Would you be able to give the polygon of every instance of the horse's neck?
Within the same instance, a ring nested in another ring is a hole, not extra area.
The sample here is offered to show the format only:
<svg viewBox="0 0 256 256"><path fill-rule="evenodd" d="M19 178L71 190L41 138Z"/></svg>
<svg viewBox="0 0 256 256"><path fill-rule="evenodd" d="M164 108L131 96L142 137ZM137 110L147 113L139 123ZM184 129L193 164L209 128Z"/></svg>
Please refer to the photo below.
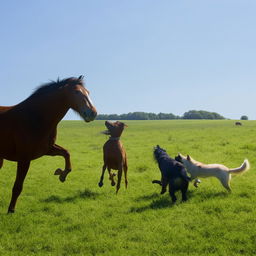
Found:
<svg viewBox="0 0 256 256"><path fill-rule="evenodd" d="M30 113L30 118L44 123L44 126L51 128L55 127L62 119L65 115L69 109L69 106L66 105L66 102L62 96L63 95L50 95L47 97L42 96L34 97L30 98L18 105L24 109L25 113L26 111Z"/></svg>

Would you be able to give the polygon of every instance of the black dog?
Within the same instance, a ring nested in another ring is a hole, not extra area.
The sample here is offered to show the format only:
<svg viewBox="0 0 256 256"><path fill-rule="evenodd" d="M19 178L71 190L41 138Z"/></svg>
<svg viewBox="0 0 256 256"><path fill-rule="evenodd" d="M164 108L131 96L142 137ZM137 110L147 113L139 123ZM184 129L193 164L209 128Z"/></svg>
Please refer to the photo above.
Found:
<svg viewBox="0 0 256 256"><path fill-rule="evenodd" d="M182 194L182 201L186 201L187 199L186 193L188 188L189 181L191 181L191 180L187 175L186 171L183 165L179 162L173 159L168 155L164 149L162 149L158 144L154 149L154 157L157 162L158 162L159 168L161 172L161 181L157 180L153 180L152 183L156 183L162 186L161 194L164 194L166 192L166 188L169 183L169 192L172 199L172 202L175 202L177 199L175 195L175 191L181 190Z"/></svg>

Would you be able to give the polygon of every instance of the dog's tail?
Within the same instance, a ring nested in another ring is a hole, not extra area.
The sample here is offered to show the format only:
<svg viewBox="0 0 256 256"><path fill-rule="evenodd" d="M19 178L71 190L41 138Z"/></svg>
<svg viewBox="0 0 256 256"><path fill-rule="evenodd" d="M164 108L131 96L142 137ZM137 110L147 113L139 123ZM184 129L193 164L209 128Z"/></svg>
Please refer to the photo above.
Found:
<svg viewBox="0 0 256 256"><path fill-rule="evenodd" d="M240 167L232 169L229 169L228 172L232 174L241 174L245 172L250 169L250 165L248 160L246 158L243 163Z"/></svg>

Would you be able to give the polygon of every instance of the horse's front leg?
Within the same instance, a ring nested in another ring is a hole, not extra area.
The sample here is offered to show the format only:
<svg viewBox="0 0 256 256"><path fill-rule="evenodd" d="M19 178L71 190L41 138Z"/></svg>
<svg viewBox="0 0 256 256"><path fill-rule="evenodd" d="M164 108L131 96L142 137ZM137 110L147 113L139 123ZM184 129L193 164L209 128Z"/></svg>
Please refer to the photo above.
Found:
<svg viewBox="0 0 256 256"><path fill-rule="evenodd" d="M98 184L99 187L102 187L103 185L104 174L107 167L108 166L104 163L103 167L102 168L102 174L100 178L100 182Z"/></svg>
<svg viewBox="0 0 256 256"><path fill-rule="evenodd" d="M12 191L12 196L10 204L8 209L8 213L14 213L16 202L22 190L25 177L26 177L30 165L30 161L19 161L17 165L17 171L16 178Z"/></svg>
<svg viewBox="0 0 256 256"><path fill-rule="evenodd" d="M0 158L0 170L2 168L3 164L3 158Z"/></svg>
<svg viewBox="0 0 256 256"><path fill-rule="evenodd" d="M65 160L65 169L63 170L59 168L56 170L54 174L57 175L59 175L59 179L62 183L63 182L66 180L66 176L67 176L70 171L71 173L71 168L70 155L68 151L60 146L56 144L54 144L50 149L46 155L55 156L63 156Z"/></svg>

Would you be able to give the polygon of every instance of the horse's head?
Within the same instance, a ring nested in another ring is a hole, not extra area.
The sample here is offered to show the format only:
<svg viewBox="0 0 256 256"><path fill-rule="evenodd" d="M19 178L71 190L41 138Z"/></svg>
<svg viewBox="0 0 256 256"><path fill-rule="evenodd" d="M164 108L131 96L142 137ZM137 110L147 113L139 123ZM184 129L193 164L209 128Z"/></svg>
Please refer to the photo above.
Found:
<svg viewBox="0 0 256 256"><path fill-rule="evenodd" d="M83 80L83 76L78 77L80 78L68 78L67 81L67 87L66 85L67 93L67 97L71 108L77 112L78 112L81 117L87 122L93 121L96 118L97 114L96 108L94 106L89 96L89 91L84 87Z"/></svg>
<svg viewBox="0 0 256 256"><path fill-rule="evenodd" d="M111 137L120 137L125 127L127 127L127 125L122 122L117 121L115 122L106 121L105 123L105 127L106 126L108 130L104 132L104 134L109 135L111 135Z"/></svg>

